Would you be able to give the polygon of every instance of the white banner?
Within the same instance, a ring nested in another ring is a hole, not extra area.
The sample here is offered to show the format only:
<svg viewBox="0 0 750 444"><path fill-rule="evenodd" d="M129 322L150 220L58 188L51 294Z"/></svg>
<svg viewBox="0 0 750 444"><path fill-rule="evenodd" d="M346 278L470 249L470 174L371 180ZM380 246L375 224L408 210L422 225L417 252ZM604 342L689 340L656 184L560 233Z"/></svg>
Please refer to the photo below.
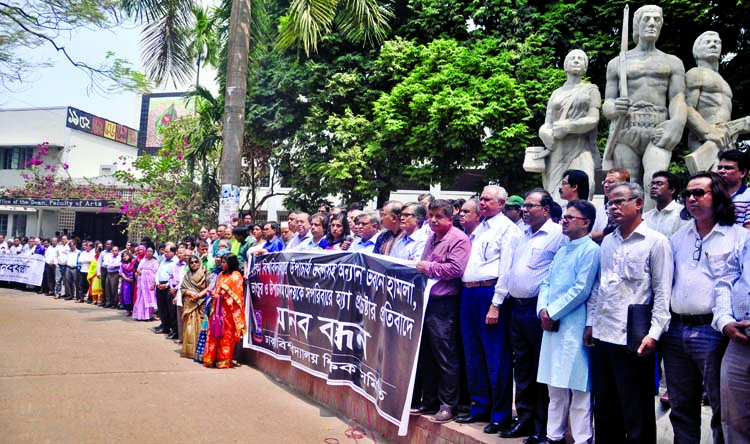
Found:
<svg viewBox="0 0 750 444"><path fill-rule="evenodd" d="M0 254L0 281L8 281L41 286L45 267L44 257L40 255L26 255Z"/></svg>

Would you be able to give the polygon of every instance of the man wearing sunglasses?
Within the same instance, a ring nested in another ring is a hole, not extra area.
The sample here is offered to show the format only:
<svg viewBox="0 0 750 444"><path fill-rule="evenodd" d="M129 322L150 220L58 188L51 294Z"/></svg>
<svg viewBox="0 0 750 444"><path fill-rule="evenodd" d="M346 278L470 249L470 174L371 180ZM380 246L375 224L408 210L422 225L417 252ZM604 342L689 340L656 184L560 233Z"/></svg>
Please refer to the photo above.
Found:
<svg viewBox="0 0 750 444"><path fill-rule="evenodd" d="M636 183L616 183L610 188L609 211L612 219L618 227L602 241L600 260L601 278L598 292L591 296L588 303L587 326L584 335L584 344L592 347L591 358L592 387L596 403L594 410L596 442L616 442L655 443L656 439L654 396L656 391L654 373L655 367L654 352L656 344L670 320L669 304L674 268L672 251L668 238L645 225L641 217L644 198L643 189ZM635 352L629 353L627 349L627 312L630 304L648 304L652 306L650 328Z"/></svg>
<svg viewBox="0 0 750 444"><path fill-rule="evenodd" d="M733 321L731 310L717 311L713 290L720 279L733 274L740 264L747 231L736 224L730 196L723 181L717 173L701 172L692 175L683 194L685 205L682 216L690 222L672 236L671 242L674 254L675 273L671 299L671 321L661 340L671 408L670 417L675 436L675 443L695 443L701 440L701 403L704 386L707 393L713 413L710 423L715 443L724 443L721 425L720 375L721 361L729 340L722 332L723 328Z"/></svg>

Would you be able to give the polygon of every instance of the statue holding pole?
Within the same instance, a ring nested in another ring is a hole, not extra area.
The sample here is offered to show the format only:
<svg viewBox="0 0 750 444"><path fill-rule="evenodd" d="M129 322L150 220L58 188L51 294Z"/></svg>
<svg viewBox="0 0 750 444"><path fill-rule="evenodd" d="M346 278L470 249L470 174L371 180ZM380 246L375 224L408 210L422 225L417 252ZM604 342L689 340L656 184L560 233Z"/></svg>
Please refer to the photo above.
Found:
<svg viewBox="0 0 750 444"><path fill-rule="evenodd" d="M646 5L636 11L633 18L633 37L636 47L615 58L607 65L605 99L603 106L604 113L613 123L603 168L616 167L627 168L634 180L641 184L649 182L654 172L668 168L673 149L680 140L685 124L687 113L685 98L685 69L680 59L655 48L663 25L662 9L654 5ZM621 121L617 132L617 120Z"/></svg>

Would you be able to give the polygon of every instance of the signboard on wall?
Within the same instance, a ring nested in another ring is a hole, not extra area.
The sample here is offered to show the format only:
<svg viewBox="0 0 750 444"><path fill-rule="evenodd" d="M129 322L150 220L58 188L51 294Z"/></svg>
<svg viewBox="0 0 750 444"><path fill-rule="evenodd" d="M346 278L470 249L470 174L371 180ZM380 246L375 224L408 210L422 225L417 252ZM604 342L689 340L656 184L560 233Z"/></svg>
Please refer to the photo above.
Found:
<svg viewBox="0 0 750 444"><path fill-rule="evenodd" d="M138 131L134 129L116 123L91 114L73 107L68 107L66 119L66 127L80 131L100 137L106 138L124 144L132 146L137 146Z"/></svg>
<svg viewBox="0 0 750 444"><path fill-rule="evenodd" d="M173 121L177 119L194 113L194 107L191 101L190 104L186 97L186 93L155 93L142 96L140 127L140 131L138 135L138 141L139 155L144 152L151 153L156 153L161 148L163 143L160 133L162 129L166 127Z"/></svg>

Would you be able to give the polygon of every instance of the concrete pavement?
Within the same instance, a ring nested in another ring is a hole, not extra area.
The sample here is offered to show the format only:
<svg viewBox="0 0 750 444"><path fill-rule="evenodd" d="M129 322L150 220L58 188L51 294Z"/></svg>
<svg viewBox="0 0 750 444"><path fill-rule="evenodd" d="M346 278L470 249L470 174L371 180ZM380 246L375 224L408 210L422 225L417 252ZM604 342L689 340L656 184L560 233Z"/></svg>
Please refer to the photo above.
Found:
<svg viewBox="0 0 750 444"><path fill-rule="evenodd" d="M58 300L33 293L0 288L0 349L4 358L0 361L0 442L7 444L22 443L163 443L356 443L371 443L370 431L361 430L366 436L353 432L352 425L324 407L305 400L267 376L248 366L225 370L207 369L190 360L179 357L179 345L149 331L156 324L133 321L118 311Z"/></svg>

